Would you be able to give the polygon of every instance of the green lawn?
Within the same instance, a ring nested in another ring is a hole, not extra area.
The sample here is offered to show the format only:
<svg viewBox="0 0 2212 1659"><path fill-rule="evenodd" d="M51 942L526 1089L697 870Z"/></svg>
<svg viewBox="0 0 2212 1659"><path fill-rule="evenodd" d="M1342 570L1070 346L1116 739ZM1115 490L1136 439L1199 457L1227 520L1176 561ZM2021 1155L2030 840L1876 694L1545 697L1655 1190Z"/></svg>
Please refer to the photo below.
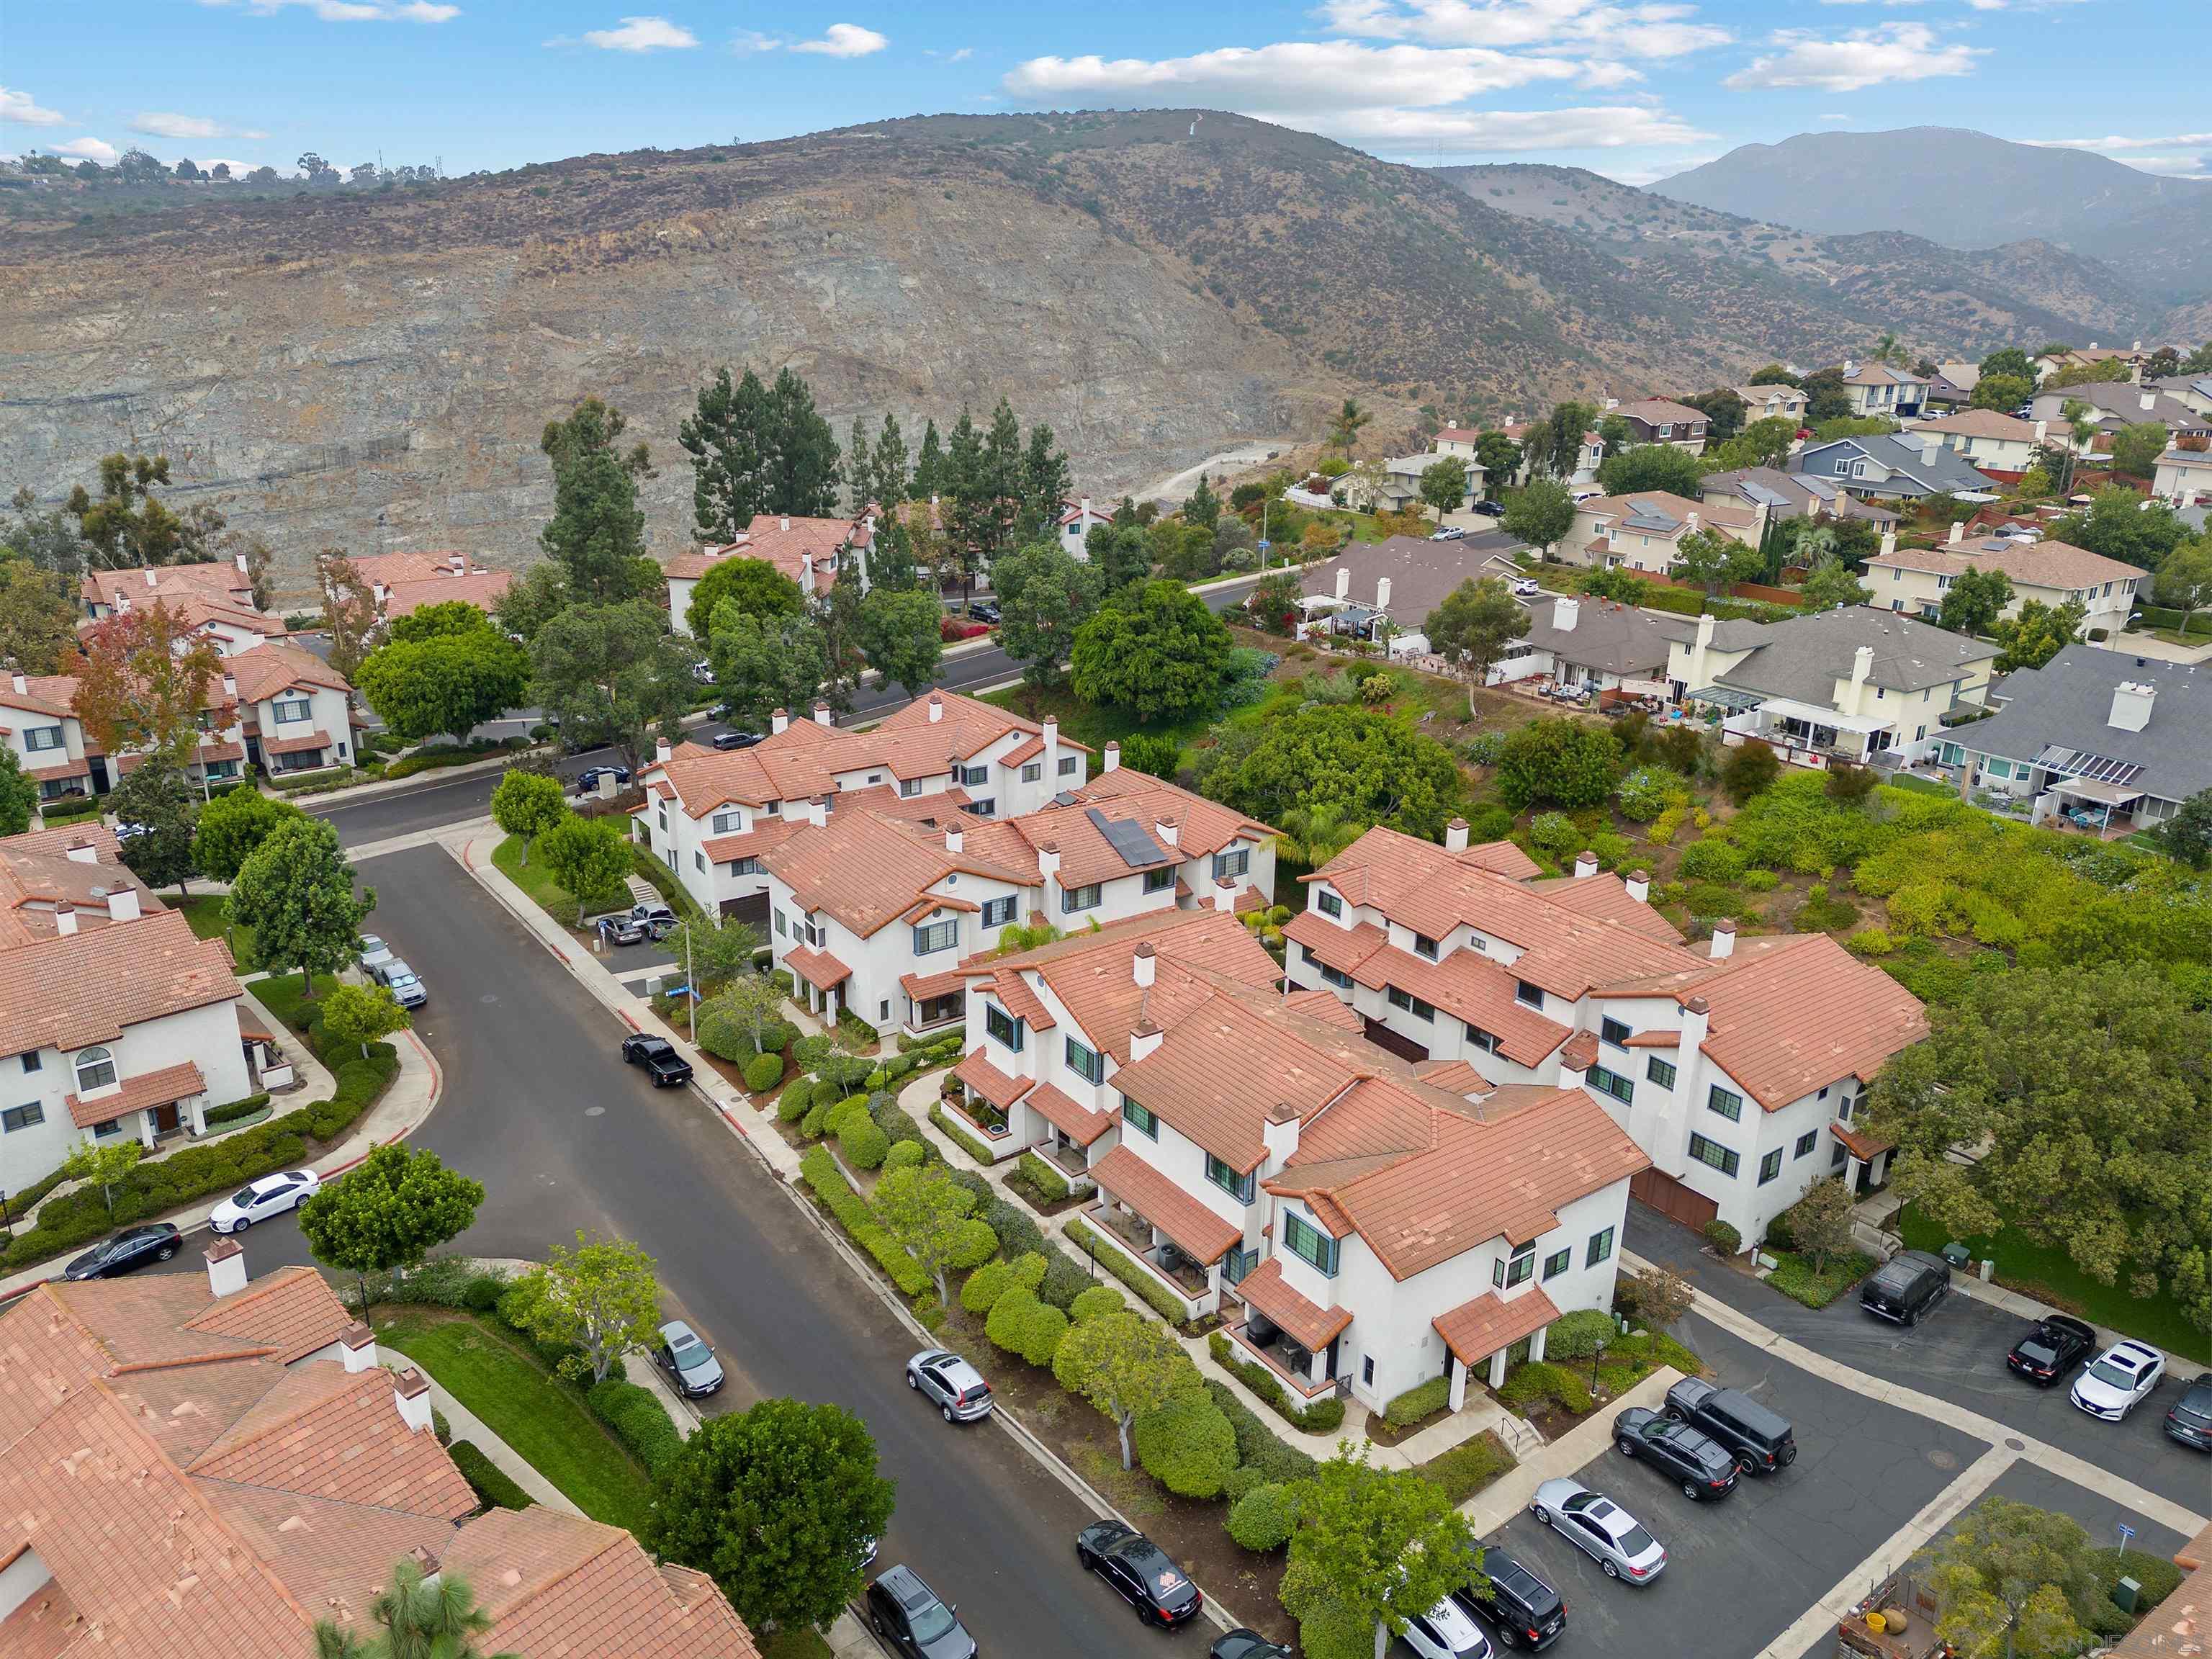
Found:
<svg viewBox="0 0 2212 1659"><path fill-rule="evenodd" d="M1957 789L1950 784L1899 772L1887 781L1891 786L1910 791L1949 797L1957 795Z"/></svg>
<svg viewBox="0 0 2212 1659"><path fill-rule="evenodd" d="M810 1626L802 1626L795 1628L781 1629L757 1638L764 1659L830 1659L831 1650L822 1636Z"/></svg>
<svg viewBox="0 0 2212 1659"><path fill-rule="evenodd" d="M195 936L203 939L227 937L234 958L242 968L252 964L252 930L228 925L225 917L226 896L198 893L179 903L170 900L171 908L181 910Z"/></svg>
<svg viewBox="0 0 2212 1659"><path fill-rule="evenodd" d="M1136 733L1164 737L1186 746L1218 720L1218 713L1209 713L1177 723L1146 724L1123 709L1082 702L1066 686L1041 690L1024 685L982 694L981 700L1032 720L1040 720L1048 715L1057 717L1061 734L1101 755L1107 741L1121 741Z"/></svg>
<svg viewBox="0 0 2212 1659"><path fill-rule="evenodd" d="M591 1417L576 1392L547 1371L525 1347L473 1316L406 1306L378 1309L374 1321L379 1341L410 1357L592 1518L635 1531L643 1525L648 1510L650 1481L643 1468Z"/></svg>
<svg viewBox="0 0 2212 1659"><path fill-rule="evenodd" d="M576 916L575 900L562 888L542 863L522 864L522 845L519 837L510 836L502 840L493 854L493 864L544 910L564 927L574 927Z"/></svg>
<svg viewBox="0 0 2212 1659"><path fill-rule="evenodd" d="M2130 1297L2121 1285L2105 1285L2088 1277L2061 1249L2036 1243L2017 1229L2006 1228L1994 1237L1961 1240L1978 1259L1994 1259L1996 1283L2087 1319L2099 1325L2154 1344L2176 1354L2203 1356L2212 1352L2212 1335L2190 1323L2169 1296L2146 1300ZM1899 1228L1908 1248L1939 1251L1950 1236L1910 1206L1899 1215Z"/></svg>

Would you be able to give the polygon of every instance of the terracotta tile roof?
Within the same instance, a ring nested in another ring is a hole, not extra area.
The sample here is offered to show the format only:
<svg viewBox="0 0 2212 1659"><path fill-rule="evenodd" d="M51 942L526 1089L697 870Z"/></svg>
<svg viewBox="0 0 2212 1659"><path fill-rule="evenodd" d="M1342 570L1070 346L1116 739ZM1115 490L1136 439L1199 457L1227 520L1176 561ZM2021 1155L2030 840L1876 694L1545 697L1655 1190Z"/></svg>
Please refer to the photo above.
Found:
<svg viewBox="0 0 2212 1659"><path fill-rule="evenodd" d="M1828 1127L1832 1136L1844 1146L1850 1153L1863 1161L1870 1161L1882 1152L1893 1149L1895 1141L1868 1133L1839 1121L1832 1121Z"/></svg>
<svg viewBox="0 0 2212 1659"><path fill-rule="evenodd" d="M434 1559L443 1558L456 1534L453 1522L443 1517L277 1490L201 1479L193 1484L212 1511L270 1570L300 1605L316 1616L360 1626L374 1595L387 1585L394 1561L419 1547ZM13 1654L0 1641L0 1653Z"/></svg>
<svg viewBox="0 0 2212 1659"><path fill-rule="evenodd" d="M127 598L132 605L143 605L151 599L173 600L186 596L200 596L235 604L242 598L250 601L251 580L231 560L161 566L114 568L85 572L81 582L86 598L113 608L118 598Z"/></svg>
<svg viewBox="0 0 2212 1659"><path fill-rule="evenodd" d="M1272 827L1198 794L1125 765L1096 778L1073 793L1078 802L1087 805L1113 803L1112 818L1133 818L1149 825L1165 815L1175 817L1180 828L1176 851L1183 859L1213 854L1239 839L1270 842L1279 833Z"/></svg>
<svg viewBox="0 0 2212 1659"><path fill-rule="evenodd" d="M1513 842L1504 841L1472 845L1459 855L1458 862L1471 867L1486 870L1513 880L1527 881L1541 874L1541 866Z"/></svg>
<svg viewBox="0 0 2212 1659"><path fill-rule="evenodd" d="M1044 746L1042 736L1030 738L1000 757L999 763L1009 766L1016 766L1035 758L1042 754Z"/></svg>
<svg viewBox="0 0 2212 1659"><path fill-rule="evenodd" d="M201 631L217 625L266 637L282 637L286 630L282 622L246 606L199 596L187 596L162 601L187 627Z"/></svg>
<svg viewBox="0 0 2212 1659"><path fill-rule="evenodd" d="M350 683L323 660L301 648L283 644L267 644L240 652L223 659L224 671L234 678L240 702L258 702L296 686L307 686L349 693Z"/></svg>
<svg viewBox="0 0 2212 1659"><path fill-rule="evenodd" d="M944 834L864 809L839 809L822 826L805 825L762 855L764 869L790 888L798 903L809 911L823 910L862 939L871 937L933 895L931 890L951 876L968 874L1018 886L1034 886L1040 881L1033 855L1026 868L994 855L989 838L963 832L962 852L948 851Z"/></svg>
<svg viewBox="0 0 2212 1659"><path fill-rule="evenodd" d="M19 767L21 775L34 781L54 781L90 776L90 767L86 758L65 758L48 765Z"/></svg>
<svg viewBox="0 0 2212 1659"><path fill-rule="evenodd" d="M1003 1072L990 1061L984 1049L980 1047L969 1054L953 1070L951 1076L1001 1110L1008 1110L1035 1086L1033 1079L1012 1077Z"/></svg>
<svg viewBox="0 0 2212 1659"><path fill-rule="evenodd" d="M782 844L805 825L804 821L777 817L757 817L755 829L741 833L707 839L701 845L708 860L716 863L735 862L748 857L760 857Z"/></svg>
<svg viewBox="0 0 2212 1659"><path fill-rule="evenodd" d="M489 613L510 587L514 576L509 571L478 569L459 574L450 573L430 579L395 582L388 586L382 611L387 619L411 614L422 606L457 601L467 602Z"/></svg>
<svg viewBox="0 0 2212 1659"><path fill-rule="evenodd" d="M317 731L307 735L291 738L274 739L265 737L261 739L261 748L265 755L281 755L325 751L331 747L337 739L334 736Z"/></svg>
<svg viewBox="0 0 2212 1659"><path fill-rule="evenodd" d="M1528 888L1586 918L1614 923L1667 944L1682 944L1682 936L1662 914L1631 896L1622 878L1615 872L1601 872L1587 878L1567 876L1528 883Z"/></svg>
<svg viewBox="0 0 2212 1659"><path fill-rule="evenodd" d="M120 1117L123 1114L174 1103L190 1096L205 1092L207 1085L196 1062L189 1061L123 1079L116 1092L85 1099L74 1093L65 1094L63 1100L77 1127L88 1127Z"/></svg>
<svg viewBox="0 0 2212 1659"><path fill-rule="evenodd" d="M128 1025L241 996L228 951L221 941L196 939L181 914L163 910L121 926L100 927L0 951L0 1053L18 1054L47 1047L72 1050L116 1039Z"/></svg>
<svg viewBox="0 0 2212 1659"><path fill-rule="evenodd" d="M1285 1279L1280 1261L1272 1256L1246 1275L1233 1289L1249 1307L1266 1317L1301 1346L1315 1352L1325 1348L1353 1321L1352 1312L1339 1306L1320 1307L1292 1288Z"/></svg>
<svg viewBox="0 0 2212 1659"><path fill-rule="evenodd" d="M1115 1117L1085 1106L1048 1082L1035 1087L1023 1097L1023 1103L1042 1114L1050 1124L1069 1136L1079 1146L1088 1147L1115 1125Z"/></svg>
<svg viewBox="0 0 2212 1659"><path fill-rule="evenodd" d="M25 690L19 691L13 689L13 675L0 672L0 707L65 719L74 716L74 696L76 682L73 677L26 676Z"/></svg>
<svg viewBox="0 0 2212 1659"><path fill-rule="evenodd" d="M851 969L830 952L796 945L782 959L782 964L807 982L823 991L832 990L850 977Z"/></svg>
<svg viewBox="0 0 2212 1659"><path fill-rule="evenodd" d="M663 568L665 576L678 580L696 580L718 564L737 557L764 562L796 581L804 568L811 564L817 577L835 574L837 554L855 538L859 520L837 518L782 517L761 513L753 517L733 542L692 550L672 556Z"/></svg>
<svg viewBox="0 0 2212 1659"><path fill-rule="evenodd" d="M2095 588L2105 583L2143 578L2145 571L2065 543L2049 539L2025 541L2005 538L1966 540L1935 550L1900 549L1868 559L1868 568L1892 568L1954 577L1976 568L2001 570L2016 584L2071 591Z"/></svg>
<svg viewBox="0 0 2212 1659"><path fill-rule="evenodd" d="M1510 1303L1501 1300L1494 1291L1487 1291L1432 1319L1431 1325L1463 1365L1472 1367L1487 1361L1492 1355L1544 1328L1559 1317L1559 1311L1539 1285L1530 1285Z"/></svg>
<svg viewBox="0 0 2212 1659"><path fill-rule="evenodd" d="M1326 988L1291 992L1285 999L1285 1007L1291 1012L1352 1033L1364 1032L1364 1024L1358 1012L1341 1001L1334 992Z"/></svg>
<svg viewBox="0 0 2212 1659"><path fill-rule="evenodd" d="M1164 1233L1178 1249L1201 1264L1211 1265L1242 1240L1240 1230L1188 1193L1125 1144L1111 1149L1091 1166L1091 1174L1102 1190L1132 1208L1146 1221Z"/></svg>
<svg viewBox="0 0 2212 1659"><path fill-rule="evenodd" d="M1018 969L1010 967L1000 969L984 987L1016 1018L1026 1023L1033 1031L1052 1029L1057 1022L1048 1006L1028 983Z"/></svg>
<svg viewBox="0 0 2212 1659"><path fill-rule="evenodd" d="M1369 956L1353 974L1358 981L1372 988L1396 987L1498 1038L1502 1054L1516 1063L1533 1069L1569 1039L1570 1029L1522 1003L1516 998L1517 974L1475 950L1455 950L1434 963L1388 945Z"/></svg>
<svg viewBox="0 0 2212 1659"><path fill-rule="evenodd" d="M1489 1095L1496 1086L1463 1059L1447 1061L1431 1061L1417 1068L1417 1073L1422 1081L1431 1086L1461 1096Z"/></svg>
<svg viewBox="0 0 2212 1659"><path fill-rule="evenodd" d="M2188 1574L2164 1601L2108 1650L2108 1659L2203 1659L2212 1626L2212 1527L2206 1527L2171 1558Z"/></svg>
<svg viewBox="0 0 2212 1659"><path fill-rule="evenodd" d="M1680 1046L1681 1034L1677 1030L1656 1030L1632 1034L1624 1046L1633 1048L1674 1048Z"/></svg>
<svg viewBox="0 0 2212 1659"><path fill-rule="evenodd" d="M909 972L902 975L899 982L908 996L918 1003L946 996L965 989L969 975L957 967L938 974L925 975Z"/></svg>
<svg viewBox="0 0 2212 1659"><path fill-rule="evenodd" d="M216 1480L455 1520L475 1511L479 1502L431 1431L410 1428L397 1411L392 1374L378 1367L351 1374L335 1363L319 1363L287 1371L265 1395L188 1468L188 1473Z"/></svg>
<svg viewBox="0 0 2212 1659"><path fill-rule="evenodd" d="M228 1336L268 1347L288 1364L335 1342L354 1322L321 1275L308 1267L295 1267L278 1269L251 1283L245 1290L212 1303L186 1323L187 1329Z"/></svg>

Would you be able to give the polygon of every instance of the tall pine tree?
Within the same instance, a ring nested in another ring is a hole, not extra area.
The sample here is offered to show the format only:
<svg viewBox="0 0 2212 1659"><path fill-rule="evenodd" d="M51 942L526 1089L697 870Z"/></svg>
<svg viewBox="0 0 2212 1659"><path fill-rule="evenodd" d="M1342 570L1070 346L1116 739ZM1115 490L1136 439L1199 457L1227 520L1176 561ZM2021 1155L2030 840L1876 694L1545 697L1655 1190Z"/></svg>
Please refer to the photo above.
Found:
<svg viewBox="0 0 2212 1659"><path fill-rule="evenodd" d="M872 456L862 417L856 414L852 423L848 450L847 474L851 493L851 516L857 519L865 513L872 501L875 499Z"/></svg>
<svg viewBox="0 0 2212 1659"><path fill-rule="evenodd" d="M947 491L945 461L940 438L933 419L928 420L911 479L909 499L926 501L937 499Z"/></svg>
<svg viewBox="0 0 2212 1659"><path fill-rule="evenodd" d="M909 492L909 460L906 444L895 416L886 413L873 447L870 465L872 488L884 520L893 516Z"/></svg>
<svg viewBox="0 0 2212 1659"><path fill-rule="evenodd" d="M963 602L969 597L976 577L993 548L996 507L984 466L983 444L965 407L952 432L942 471L943 494L945 500L945 521L948 550L960 569Z"/></svg>
<svg viewBox="0 0 2212 1659"><path fill-rule="evenodd" d="M984 563L1013 544L1013 533L1023 507L1024 473L1020 427L1008 402L1002 398L994 412L992 426L982 440L981 463L985 495L988 500L988 527L983 549Z"/></svg>
<svg viewBox="0 0 2212 1659"><path fill-rule="evenodd" d="M643 550L644 516L637 503L637 480L653 476L647 447L641 443L623 454L615 447L627 423L620 412L595 398L586 398L566 420L548 423L540 447L553 465L556 512L541 535L542 549L563 568L573 599L594 604L620 603L657 585L660 574Z"/></svg>
<svg viewBox="0 0 2212 1659"><path fill-rule="evenodd" d="M825 517L836 514L842 473L840 449L827 421L817 411L808 384L787 366L780 371L768 394L767 429L773 438L767 448L768 483L763 512L793 516Z"/></svg>
<svg viewBox="0 0 2212 1659"><path fill-rule="evenodd" d="M1016 540L1018 545L1025 545L1048 535L1059 519L1072 483L1067 453L1054 447L1054 433L1048 424L1040 422L1032 427L1023 459L1022 505Z"/></svg>
<svg viewBox="0 0 2212 1659"><path fill-rule="evenodd" d="M718 370L714 381L698 393L695 415L681 422L678 441L691 458L695 473L695 521L699 538L711 545L732 542L757 513L764 510L766 459L763 443L769 393L750 367L733 386L727 368Z"/></svg>

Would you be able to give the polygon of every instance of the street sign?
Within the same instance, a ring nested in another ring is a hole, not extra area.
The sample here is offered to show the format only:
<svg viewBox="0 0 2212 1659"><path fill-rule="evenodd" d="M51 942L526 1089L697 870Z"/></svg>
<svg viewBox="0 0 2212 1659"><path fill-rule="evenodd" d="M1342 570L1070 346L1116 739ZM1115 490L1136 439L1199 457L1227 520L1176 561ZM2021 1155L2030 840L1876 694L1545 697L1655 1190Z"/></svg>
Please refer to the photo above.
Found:
<svg viewBox="0 0 2212 1659"><path fill-rule="evenodd" d="M1262 538L1256 543L1257 550L1265 552L1271 548L1272 544L1270 540Z"/></svg>
<svg viewBox="0 0 2212 1659"><path fill-rule="evenodd" d="M2136 1535L2136 1529L2125 1522L2119 1522L2118 1526L2118 1531L2124 1546Z"/></svg>

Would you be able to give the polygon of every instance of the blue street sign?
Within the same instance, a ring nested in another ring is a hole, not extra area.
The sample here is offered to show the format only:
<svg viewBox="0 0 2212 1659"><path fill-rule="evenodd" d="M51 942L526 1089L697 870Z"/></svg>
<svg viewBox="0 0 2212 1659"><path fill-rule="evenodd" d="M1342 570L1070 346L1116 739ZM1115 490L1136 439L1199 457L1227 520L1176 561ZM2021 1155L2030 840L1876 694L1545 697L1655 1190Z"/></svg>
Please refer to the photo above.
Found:
<svg viewBox="0 0 2212 1659"><path fill-rule="evenodd" d="M2124 1522L2118 1524L2118 1534L2124 1545L2136 1535L2136 1529Z"/></svg>
<svg viewBox="0 0 2212 1659"><path fill-rule="evenodd" d="M1256 543L1257 550L1264 552L1271 548L1272 543L1267 539L1261 539Z"/></svg>

